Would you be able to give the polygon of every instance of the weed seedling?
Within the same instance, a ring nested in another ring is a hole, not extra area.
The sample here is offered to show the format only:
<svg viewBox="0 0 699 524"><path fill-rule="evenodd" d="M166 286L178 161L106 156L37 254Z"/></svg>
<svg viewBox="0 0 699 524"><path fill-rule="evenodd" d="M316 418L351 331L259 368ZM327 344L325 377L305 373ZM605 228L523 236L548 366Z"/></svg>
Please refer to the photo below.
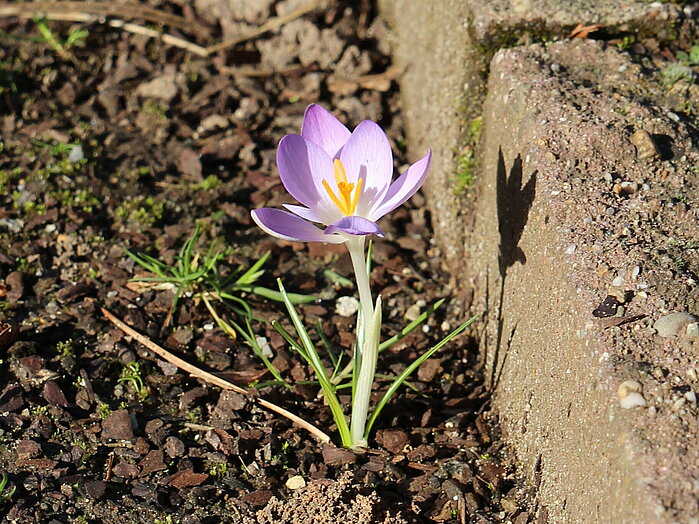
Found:
<svg viewBox="0 0 699 524"><path fill-rule="evenodd" d="M122 370L121 375L117 382L129 382L141 399L145 399L149 393L148 388L145 384L141 375L141 364L137 361L126 363Z"/></svg>
<svg viewBox="0 0 699 524"><path fill-rule="evenodd" d="M16 486L12 486L11 489L7 490L6 489L9 480L6 474L2 473L0 480L0 503L4 503L10 500L14 494L16 490Z"/></svg>

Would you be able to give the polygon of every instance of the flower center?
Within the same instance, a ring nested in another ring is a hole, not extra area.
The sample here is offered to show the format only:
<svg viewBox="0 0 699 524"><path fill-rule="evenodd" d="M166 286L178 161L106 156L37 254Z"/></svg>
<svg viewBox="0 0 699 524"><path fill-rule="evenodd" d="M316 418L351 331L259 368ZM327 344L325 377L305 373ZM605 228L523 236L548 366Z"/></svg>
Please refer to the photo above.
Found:
<svg viewBox="0 0 699 524"><path fill-rule="evenodd" d="M348 183L346 173L343 165L339 159L334 159L334 175L338 192L337 196L325 178L322 182L323 186L332 200L344 215L349 216L353 215L357 206L363 183L363 179L360 178L357 182L355 191L355 183ZM354 196L351 195L354 190Z"/></svg>

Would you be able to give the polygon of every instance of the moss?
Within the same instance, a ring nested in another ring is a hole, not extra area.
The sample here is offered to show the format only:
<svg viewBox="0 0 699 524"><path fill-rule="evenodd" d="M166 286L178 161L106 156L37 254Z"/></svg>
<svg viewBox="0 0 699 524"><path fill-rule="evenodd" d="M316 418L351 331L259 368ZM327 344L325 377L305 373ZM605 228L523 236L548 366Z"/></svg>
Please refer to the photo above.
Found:
<svg viewBox="0 0 699 524"><path fill-rule="evenodd" d="M114 215L133 226L146 229L154 225L163 218L165 209L164 202L156 200L150 196L147 197L139 196L123 203L114 210Z"/></svg>
<svg viewBox="0 0 699 524"><path fill-rule="evenodd" d="M475 161L474 152L480 138L482 123L482 117L477 117L470 120L463 131L463 145L455 159L455 170L456 174L454 192L457 195L463 194L466 190L472 186L475 180Z"/></svg>

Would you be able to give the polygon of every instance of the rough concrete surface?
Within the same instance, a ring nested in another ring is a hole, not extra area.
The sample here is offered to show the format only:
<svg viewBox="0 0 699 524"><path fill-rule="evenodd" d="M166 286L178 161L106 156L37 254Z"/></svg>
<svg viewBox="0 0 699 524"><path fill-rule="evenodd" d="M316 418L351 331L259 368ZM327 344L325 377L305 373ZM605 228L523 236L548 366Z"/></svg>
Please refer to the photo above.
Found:
<svg viewBox="0 0 699 524"><path fill-rule="evenodd" d="M577 41L512 49L494 55L484 110L484 132L481 161L483 182L477 204L476 225L468 244L480 308L489 311L483 343L504 430L524 468L540 478L539 496L556 522L685 522L698 517L699 437L695 404L672 407L689 390L697 389L696 375L691 372L698 342L681 333L669 342L652 332L653 321L673 310L697 310L697 284L685 272L668 270L662 256L671 251L671 238L689 240L697 230L697 218L689 214L679 219L672 201L680 193L690 208L699 203L696 176L690 169L699 161L688 125L668 118L667 109L637 101L640 70L621 53L596 42ZM637 130L647 130L651 137L672 137L671 149L657 157L640 158L631 140ZM622 409L617 388L629 379L638 382L644 406L631 410ZM593 314L608 295L623 303L624 314L600 318Z"/></svg>
<svg viewBox="0 0 699 524"><path fill-rule="evenodd" d="M699 522L699 454L696 400L699 341L687 325L665 339L652 326L672 312L699 314L697 231L699 192L694 166L698 165L696 128L679 110L699 101L695 86L678 83L671 89L660 84L657 70L631 62L626 54L596 41L563 41L549 45L520 46L494 54L487 85L479 70L490 52L483 47L485 27L526 27L526 8L517 19L514 7L499 11L500 2L490 2L476 14L466 3L445 1L429 3L385 2L385 10L396 34L395 55L407 69L401 83L410 141L417 152L431 144L436 159L427 192L439 240L459 279L473 287L475 310L486 310L481 347L503 429L522 470L536 488L540 522ZM453 195L455 151L460 150L463 122L482 113L484 129L477 154L475 204ZM621 23L643 28L679 15L673 6L632 3L639 11ZM609 22L622 3L606 2L583 21ZM568 25L552 14L556 27L575 26L580 14L571 15Z"/></svg>

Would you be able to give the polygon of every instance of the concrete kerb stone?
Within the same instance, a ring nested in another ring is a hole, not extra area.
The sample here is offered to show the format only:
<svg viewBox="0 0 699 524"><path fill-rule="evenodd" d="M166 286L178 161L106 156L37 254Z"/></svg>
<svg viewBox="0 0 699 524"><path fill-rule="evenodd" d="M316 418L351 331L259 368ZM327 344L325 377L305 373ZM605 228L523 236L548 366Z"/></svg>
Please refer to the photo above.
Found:
<svg viewBox="0 0 699 524"><path fill-rule="evenodd" d="M526 17L497 9L509 3L490 2L478 13L462 2L443 0L429 4L398 1L383 3L396 35L394 53L406 72L402 80L402 94L409 139L417 154L430 144L436 155L427 195L440 242L455 275L475 290L473 304L478 312L486 310L481 348L506 439L512 447L523 471L538 488L538 503L552 522L690 522L698 517L696 480L699 476L698 431L696 420L667 411L645 409L627 410L620 408L620 383L642 384L644 399L662 398L664 384L642 371L642 361L657 362L649 321L639 324L633 342L624 341L619 327L592 318L591 310L607 293L610 283L600 276L595 246L620 265L639 262L629 244L586 246L585 228L577 232L570 220L583 220L579 210L587 183L596 184L610 173L630 180L645 168L628 142L632 131L646 127L656 134L678 136L688 150L693 148L687 128L666 119L667 108L636 102L634 92L653 90L652 81L622 54L593 42L566 42L513 49L495 54L486 88L483 71L486 28L526 27ZM453 195L453 157L460 144L464 121L482 113L483 136L477 157L476 204ZM633 3L634 11L620 9L616 2L603 2L610 10L592 12L584 21L648 28L653 26L660 37L674 26L680 11L666 5ZM647 314L689 301L671 281L654 283L674 297L634 305ZM633 207L647 209L647 202L636 202L598 227L616 228ZM551 17L558 29L575 26L582 18ZM644 260L645 270L661 272L656 259ZM637 232L648 242L662 242L650 232ZM681 170L698 159L685 157ZM465 113L464 95L474 105Z"/></svg>
<svg viewBox="0 0 699 524"><path fill-rule="evenodd" d="M693 149L687 130L675 128L662 107L647 106L620 94L640 81L640 68L616 50L594 42L576 41L517 48L497 53L493 60L483 116L484 134L480 158L482 181L476 209L475 226L467 243L480 309L489 312L481 343L503 429L525 471L540 479L539 498L555 522L639 523L687 521L698 516L694 479L699 477L699 455L695 446L683 457L680 450L699 437L696 419L679 417L669 409L622 410L620 386L630 380L644 389L641 407L662 396L662 383L643 370L648 363L663 362L666 350L652 334L650 319L635 318L658 313L666 299L678 304L688 302L678 282L672 300L667 297L673 285L670 275L662 284L650 275L644 282L631 280L632 267L643 265L645 273L663 273L662 263L634 246L653 246L663 239L642 227L654 198L639 193L627 199L614 197L611 174L621 180L646 180L663 167L638 158L630 140L635 129L648 128L659 135L672 136L681 149ZM609 293L615 293L615 276L630 275L616 282L622 295L633 294L625 319L638 324L623 330L614 324L626 320L597 318L591 313ZM676 160L678 170L690 171L691 160ZM688 198L694 202L697 190L688 188ZM620 232L629 224L629 238Z"/></svg>
<svg viewBox="0 0 699 524"><path fill-rule="evenodd" d="M380 10L393 29L393 53L396 63L406 69L400 80L404 114L410 148L416 158L429 146L434 150L432 172L425 189L434 213L433 222L439 243L451 265L463 263L464 230L454 225L469 219L471 213L470 200L454 195L455 180L454 159L462 149L464 131L472 119L480 115L490 58L500 48L545 39L564 38L579 22L603 24L608 33L629 31L633 34L654 35L661 40L676 38L684 30L681 23L683 12L679 7L667 3L618 0L592 0L572 2L557 2L550 0L431 0L426 2L410 0L379 0Z"/></svg>

